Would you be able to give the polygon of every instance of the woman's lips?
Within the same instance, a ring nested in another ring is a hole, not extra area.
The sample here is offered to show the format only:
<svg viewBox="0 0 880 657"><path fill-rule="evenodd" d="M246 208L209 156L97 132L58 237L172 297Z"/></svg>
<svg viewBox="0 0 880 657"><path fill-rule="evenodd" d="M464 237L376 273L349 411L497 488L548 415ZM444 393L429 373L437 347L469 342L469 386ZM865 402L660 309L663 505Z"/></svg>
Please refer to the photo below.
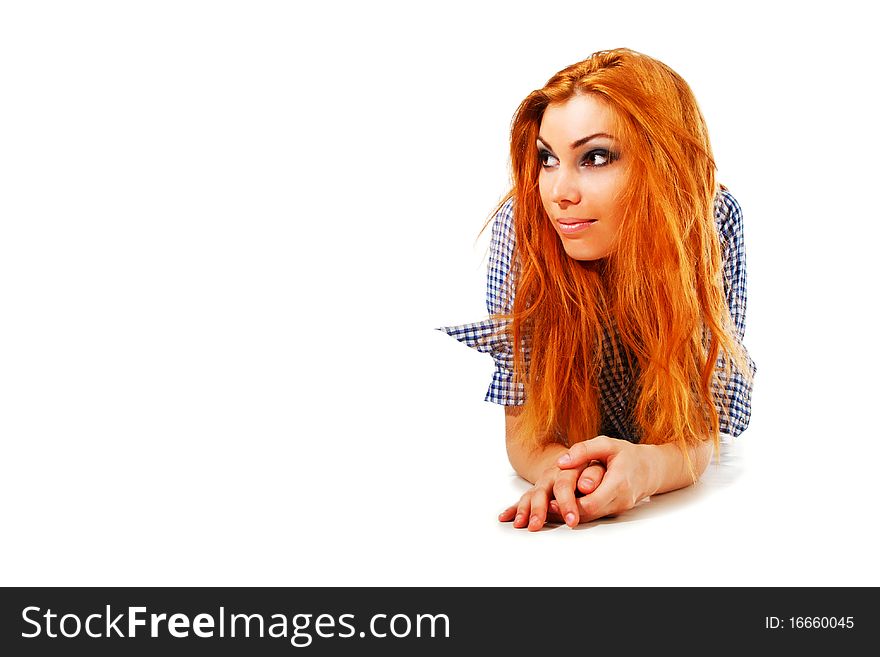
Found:
<svg viewBox="0 0 880 657"><path fill-rule="evenodd" d="M558 221L559 228L560 232L567 235L576 233L587 229L599 220L587 219L585 220L562 220Z"/></svg>

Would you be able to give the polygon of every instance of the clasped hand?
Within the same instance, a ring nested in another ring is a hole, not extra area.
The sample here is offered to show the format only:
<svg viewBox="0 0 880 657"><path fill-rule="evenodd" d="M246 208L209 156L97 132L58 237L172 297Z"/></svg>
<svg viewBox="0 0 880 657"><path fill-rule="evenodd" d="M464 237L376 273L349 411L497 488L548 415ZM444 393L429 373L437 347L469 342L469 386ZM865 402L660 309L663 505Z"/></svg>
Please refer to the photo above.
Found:
<svg viewBox="0 0 880 657"><path fill-rule="evenodd" d="M538 531L547 522L563 522L571 527L603 517L616 515L632 508L649 495L650 464L645 447L624 440L601 436L574 444L568 451L560 456L555 465L547 468L537 480L532 488L522 495L518 503L507 508L499 516L500 522L512 521L515 528L527 527L531 531Z"/></svg>

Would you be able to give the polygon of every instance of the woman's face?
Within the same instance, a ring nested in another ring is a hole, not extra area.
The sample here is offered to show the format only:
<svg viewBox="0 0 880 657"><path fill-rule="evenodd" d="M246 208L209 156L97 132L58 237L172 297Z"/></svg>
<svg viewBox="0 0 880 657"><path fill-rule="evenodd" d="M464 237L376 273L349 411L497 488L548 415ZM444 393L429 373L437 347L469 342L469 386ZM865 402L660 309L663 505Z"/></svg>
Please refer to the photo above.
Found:
<svg viewBox="0 0 880 657"><path fill-rule="evenodd" d="M625 171L620 161L622 156L619 142L612 134L613 118L612 109L593 95L576 95L564 103L549 104L543 113L537 145L540 160L539 189L544 208L568 255L577 260L595 260L606 257L610 253L622 218L617 196L625 183Z"/></svg>

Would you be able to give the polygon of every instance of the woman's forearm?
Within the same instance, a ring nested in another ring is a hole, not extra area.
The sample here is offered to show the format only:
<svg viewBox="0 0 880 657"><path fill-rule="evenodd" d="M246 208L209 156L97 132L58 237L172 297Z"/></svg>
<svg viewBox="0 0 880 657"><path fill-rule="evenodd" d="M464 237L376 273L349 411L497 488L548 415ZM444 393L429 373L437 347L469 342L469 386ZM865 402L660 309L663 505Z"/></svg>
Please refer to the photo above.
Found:
<svg viewBox="0 0 880 657"><path fill-rule="evenodd" d="M556 461L560 455L567 451L566 447L557 443L551 443L533 447L536 442L528 439L521 424L522 407L508 406L505 413L506 437L506 444L509 461L514 469L521 477L534 484L544 471L556 465Z"/></svg>
<svg viewBox="0 0 880 657"><path fill-rule="evenodd" d="M649 495L658 494L686 487L696 482L692 477L687 460L677 444L671 443L662 445L645 445L644 447L651 450L652 472ZM697 446L689 447L688 452L695 471L697 479L702 475L711 459L713 445L711 440L705 440Z"/></svg>
<svg viewBox="0 0 880 657"><path fill-rule="evenodd" d="M513 444L508 442L507 448L509 460L515 471L524 479L534 484L537 480L548 468L556 466L557 458L568 451L566 446L556 443L543 446L533 450L524 447L520 444Z"/></svg>

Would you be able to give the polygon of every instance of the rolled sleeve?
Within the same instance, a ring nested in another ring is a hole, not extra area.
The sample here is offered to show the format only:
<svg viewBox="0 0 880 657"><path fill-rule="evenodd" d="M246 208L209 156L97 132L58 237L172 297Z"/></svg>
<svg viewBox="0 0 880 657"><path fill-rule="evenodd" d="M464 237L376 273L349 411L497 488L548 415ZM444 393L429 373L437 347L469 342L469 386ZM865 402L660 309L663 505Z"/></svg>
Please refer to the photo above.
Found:
<svg viewBox="0 0 880 657"><path fill-rule="evenodd" d="M482 321L454 326L440 327L439 329L470 347L491 355L495 364L493 375L484 399L490 402L503 405L522 405L525 401L524 383L514 381L512 344L507 330L509 323L491 318ZM515 240L513 221L514 202L512 198L503 204L493 219L487 270L486 307L490 315L510 313L514 296L514 281L511 273Z"/></svg>

